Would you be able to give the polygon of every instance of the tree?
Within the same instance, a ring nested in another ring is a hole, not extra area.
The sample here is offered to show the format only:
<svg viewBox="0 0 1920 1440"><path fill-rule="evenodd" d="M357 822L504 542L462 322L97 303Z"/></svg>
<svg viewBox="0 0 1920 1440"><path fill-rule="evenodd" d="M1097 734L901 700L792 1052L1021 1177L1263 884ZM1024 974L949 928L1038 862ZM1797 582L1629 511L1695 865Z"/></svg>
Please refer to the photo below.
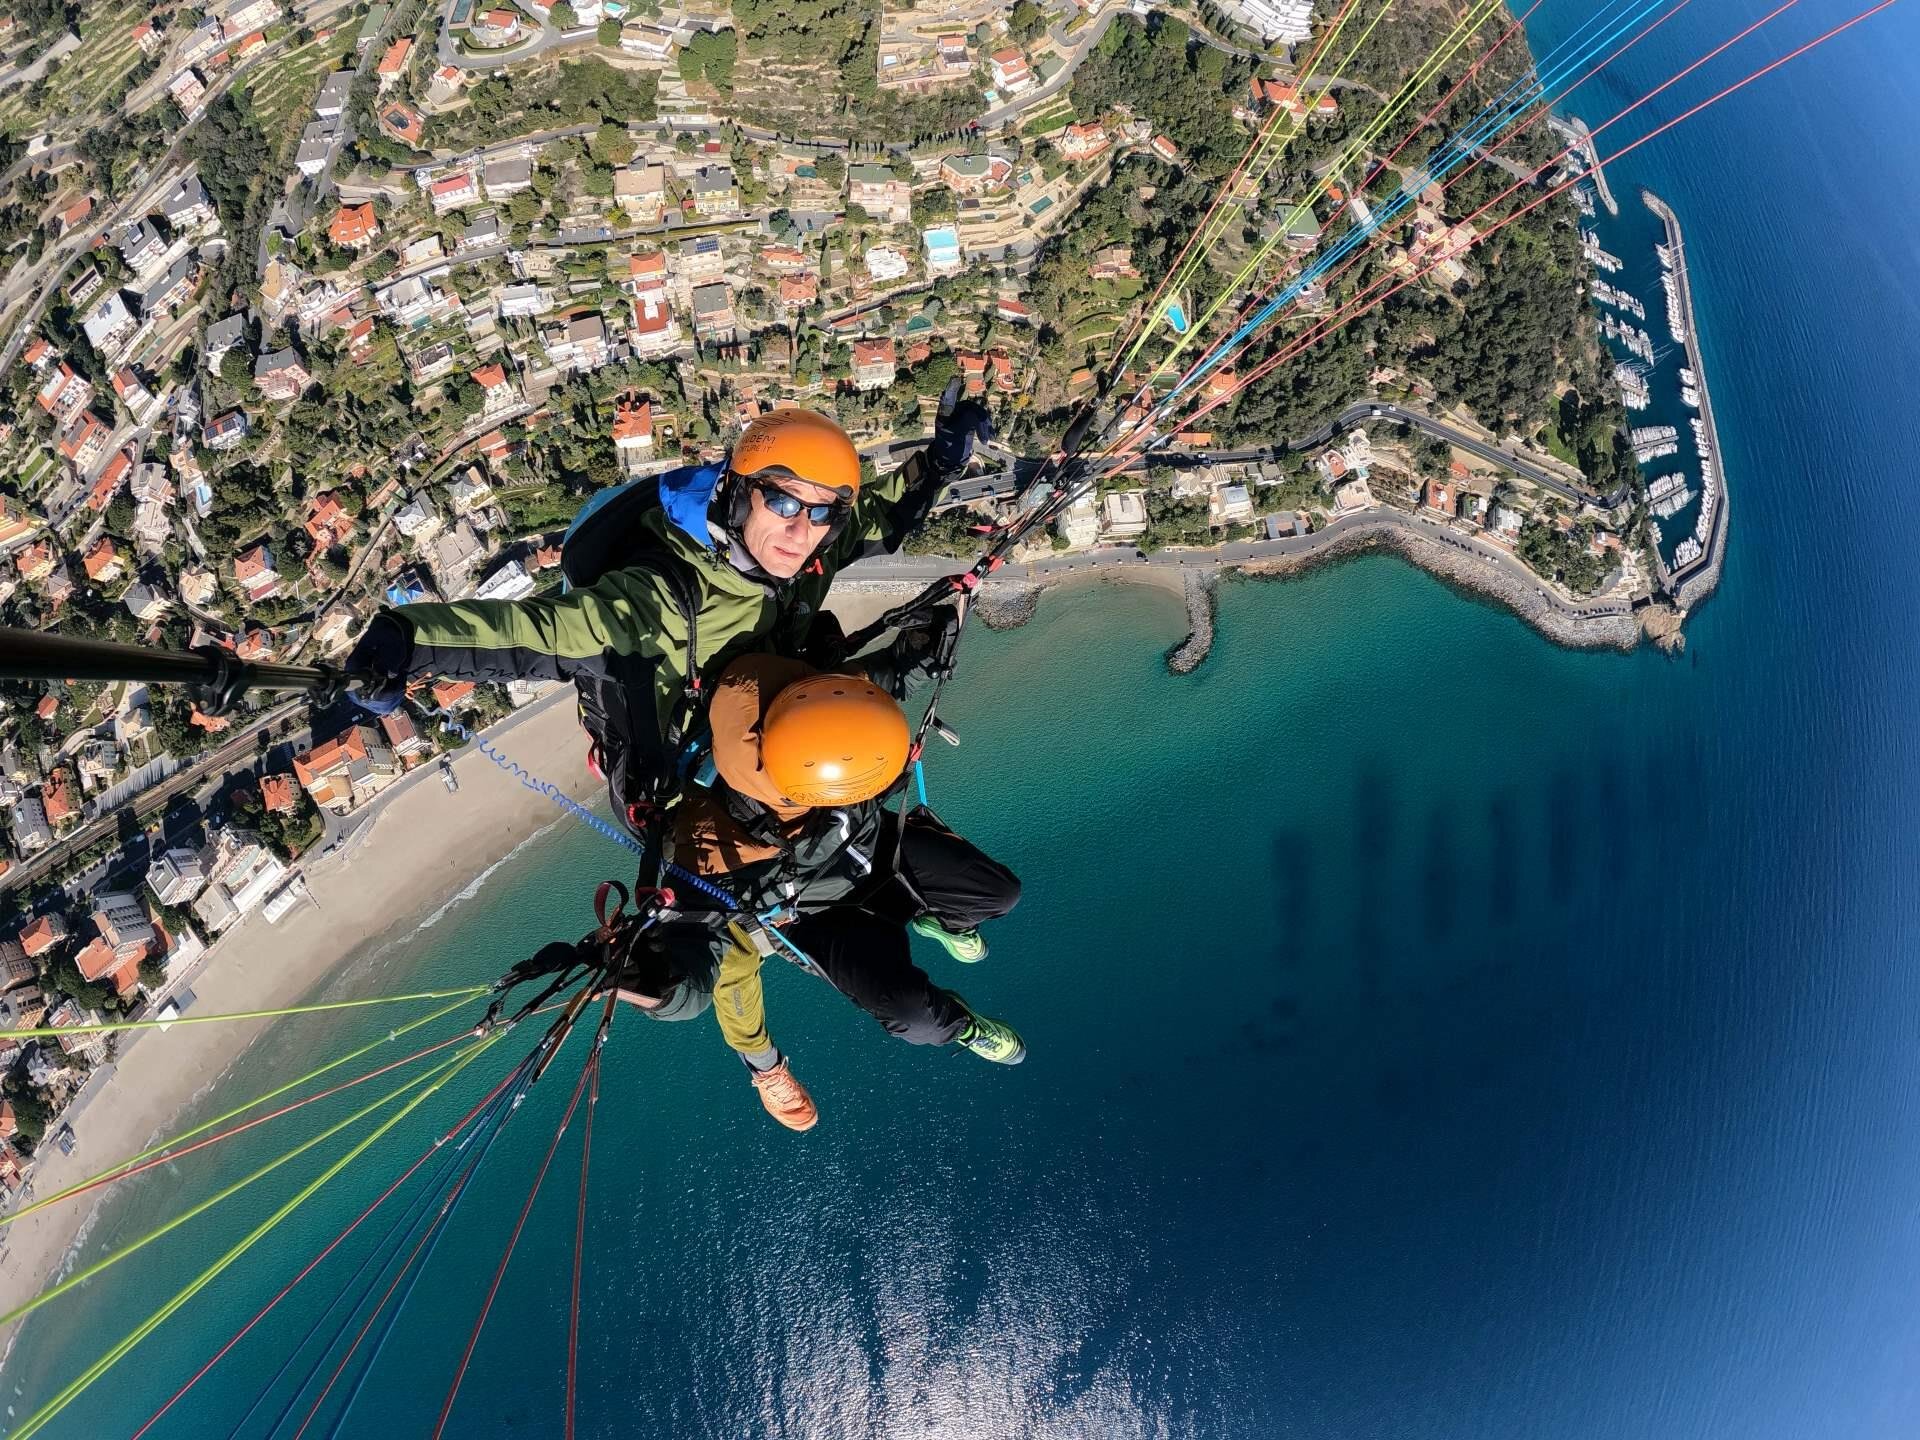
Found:
<svg viewBox="0 0 1920 1440"><path fill-rule="evenodd" d="M554 25L562 31L570 31L579 27L579 17L573 6L566 0L554 0L551 10L551 18Z"/></svg>
<svg viewBox="0 0 1920 1440"><path fill-rule="evenodd" d="M223 381L238 390L244 390L251 384L252 370L250 358L244 348L236 346L223 354L218 371Z"/></svg>
<svg viewBox="0 0 1920 1440"><path fill-rule="evenodd" d="M1046 14L1030 0L1016 0L1009 18L1009 31L1016 40L1026 43L1034 41L1046 28Z"/></svg>
<svg viewBox="0 0 1920 1440"><path fill-rule="evenodd" d="M601 21L597 27L596 38L598 44L606 48L618 48L622 26L618 19L608 18Z"/></svg>
<svg viewBox="0 0 1920 1440"><path fill-rule="evenodd" d="M617 167L626 165L632 160L636 147L625 126L611 121L602 121L589 146L589 152L594 160L604 166Z"/></svg>

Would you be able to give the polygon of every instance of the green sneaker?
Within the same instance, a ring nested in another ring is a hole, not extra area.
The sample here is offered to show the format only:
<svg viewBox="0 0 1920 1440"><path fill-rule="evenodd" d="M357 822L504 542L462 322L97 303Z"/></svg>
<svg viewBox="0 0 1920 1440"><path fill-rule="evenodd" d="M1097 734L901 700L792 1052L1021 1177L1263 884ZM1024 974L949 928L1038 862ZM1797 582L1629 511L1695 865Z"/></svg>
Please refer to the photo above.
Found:
<svg viewBox="0 0 1920 1440"><path fill-rule="evenodd" d="M955 933L948 930L932 915L923 915L911 920L909 928L914 932L936 942L956 960L965 963L973 963L984 959L988 953L987 944L977 928Z"/></svg>
<svg viewBox="0 0 1920 1440"><path fill-rule="evenodd" d="M1003 1022L969 1012L972 1018L956 1038L956 1043L984 1059L996 1064L1017 1065L1025 1059L1026 1048L1019 1034Z"/></svg>

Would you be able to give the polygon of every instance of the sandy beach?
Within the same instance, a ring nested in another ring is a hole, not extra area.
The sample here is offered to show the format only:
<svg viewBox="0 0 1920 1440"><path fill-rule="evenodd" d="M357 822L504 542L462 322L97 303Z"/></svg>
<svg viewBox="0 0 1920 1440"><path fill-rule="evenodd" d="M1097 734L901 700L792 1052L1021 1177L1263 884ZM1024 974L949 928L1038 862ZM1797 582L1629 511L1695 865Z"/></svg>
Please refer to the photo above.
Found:
<svg viewBox="0 0 1920 1440"><path fill-rule="evenodd" d="M193 982L195 1015L235 1012L297 1004L362 944L437 907L535 831L565 818L551 800L523 786L471 749L454 762L461 790L451 794L428 765L376 800L372 817L339 850L303 867L314 897L271 926L257 911L219 939ZM125 1043L111 1075L96 1084L73 1123L78 1143L71 1157L47 1143L32 1176L35 1195L47 1197L145 1149L176 1128L179 1114L275 1023L178 1025L165 1032L141 1032ZM98 1203L113 1193L110 1186L25 1217L0 1232L0 1309L10 1309L47 1287ZM542 700L502 722L492 736L515 759L589 802L601 789L583 766L584 744L568 690ZM11 1347L11 1326L0 1342Z"/></svg>

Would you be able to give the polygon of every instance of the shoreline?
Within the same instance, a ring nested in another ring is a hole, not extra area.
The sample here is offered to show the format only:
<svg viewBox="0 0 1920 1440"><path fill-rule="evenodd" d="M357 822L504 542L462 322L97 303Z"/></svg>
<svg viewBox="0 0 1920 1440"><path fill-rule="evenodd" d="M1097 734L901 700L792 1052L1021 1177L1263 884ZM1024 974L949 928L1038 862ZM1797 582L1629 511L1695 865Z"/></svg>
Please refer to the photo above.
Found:
<svg viewBox="0 0 1920 1440"><path fill-rule="evenodd" d="M270 926L257 909L215 942L191 982L197 1011L209 1014L296 1004L359 970L350 962L377 955L383 943L406 933L522 844L566 817L545 796L527 789L468 746L453 759L461 790L449 793L428 763L374 802L367 817L337 849L302 867L313 897ZM49 1196L141 1151L180 1128L184 1117L276 1023L263 1020L137 1033L89 1090L70 1157L49 1142L35 1159L33 1190ZM115 1186L35 1213L0 1229L0 1309L9 1309L42 1291L75 1262ZM506 752L577 799L591 800L602 789L580 763L584 746L564 689L504 718L488 735L510 734ZM0 1373L5 1369L25 1318L0 1334ZM430 1038L452 1031L459 1017L449 1014Z"/></svg>
<svg viewBox="0 0 1920 1440"><path fill-rule="evenodd" d="M1502 605L1551 643L1574 650L1634 650L1644 637L1665 646L1672 628L1672 613L1661 606L1610 605L1599 610L1569 612L1564 601L1549 599L1539 579L1509 574L1497 557L1469 543L1466 537L1421 519L1387 508L1347 515L1310 538L1314 543L1292 553L1234 553L1235 545L1182 553L1178 565L1092 561L1066 568L1009 565L986 580L974 603L980 620L991 629L1011 629L1033 619L1042 593L1054 587L1097 582L1153 584L1183 598L1188 610L1189 634L1167 651L1168 666L1177 674L1191 673L1209 654L1214 634L1214 600L1220 575L1238 572L1255 578L1292 579L1366 553L1388 552L1467 595ZM923 577L883 578L876 572L859 574L834 589L834 609L845 603L863 620L925 587Z"/></svg>

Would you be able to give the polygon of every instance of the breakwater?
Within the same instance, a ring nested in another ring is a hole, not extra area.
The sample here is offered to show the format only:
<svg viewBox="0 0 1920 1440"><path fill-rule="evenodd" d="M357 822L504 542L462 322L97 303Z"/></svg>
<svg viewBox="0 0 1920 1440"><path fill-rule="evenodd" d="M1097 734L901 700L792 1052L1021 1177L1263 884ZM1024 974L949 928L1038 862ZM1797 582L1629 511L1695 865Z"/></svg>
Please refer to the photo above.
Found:
<svg viewBox="0 0 1920 1440"><path fill-rule="evenodd" d="M1697 316L1693 302L1682 228L1676 214L1662 198L1649 190L1641 190L1643 201L1665 227L1685 330L1684 350L1696 378L1707 453L1718 471L1719 489L1718 503L1700 556L1685 565L1662 576L1677 608L1683 613L1706 598L1718 585L1725 554L1730 508L1730 486L1725 453L1718 436Z"/></svg>
<svg viewBox="0 0 1920 1440"><path fill-rule="evenodd" d="M1183 577L1183 595L1188 612L1189 634L1167 652L1166 660L1169 670L1176 674L1189 674L1206 658L1212 647L1214 627L1214 601L1218 575L1218 570L1188 571Z"/></svg>

